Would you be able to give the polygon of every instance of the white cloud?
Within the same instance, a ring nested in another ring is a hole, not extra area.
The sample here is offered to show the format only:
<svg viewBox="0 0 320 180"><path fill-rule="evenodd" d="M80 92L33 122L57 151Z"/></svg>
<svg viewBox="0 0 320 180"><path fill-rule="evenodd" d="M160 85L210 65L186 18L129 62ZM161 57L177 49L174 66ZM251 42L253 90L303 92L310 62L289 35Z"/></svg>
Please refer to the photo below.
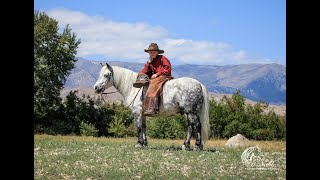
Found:
<svg viewBox="0 0 320 180"><path fill-rule="evenodd" d="M177 61L190 64L206 64L219 65L232 64L255 63L268 63L273 62L269 59L265 59L249 58L244 50L233 50L231 46L225 43L217 42L219 43L204 41L197 41L182 39L173 39L169 37L169 33L165 28L157 26L153 26L139 22L135 23L117 22L96 16L89 16L81 12L64 9L53 9L47 12L47 14L57 20L59 23L60 28L65 28L66 24L69 24L73 32L77 33L77 38L81 38L81 43L79 47L77 56L81 57L98 55L120 59L124 59L126 61L137 61L143 62L149 56L143 50L152 42L157 42L160 48L165 50L165 55L172 61Z"/></svg>

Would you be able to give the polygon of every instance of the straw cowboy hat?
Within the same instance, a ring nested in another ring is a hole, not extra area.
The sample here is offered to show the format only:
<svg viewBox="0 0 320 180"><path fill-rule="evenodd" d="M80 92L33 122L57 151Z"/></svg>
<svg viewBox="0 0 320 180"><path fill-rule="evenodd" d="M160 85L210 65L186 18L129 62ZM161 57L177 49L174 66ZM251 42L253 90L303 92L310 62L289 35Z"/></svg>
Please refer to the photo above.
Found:
<svg viewBox="0 0 320 180"><path fill-rule="evenodd" d="M144 51L148 53L148 51L153 50L158 51L158 54L160 54L164 53L164 50L160 50L157 44L155 43L151 43L148 48L149 49L144 49Z"/></svg>

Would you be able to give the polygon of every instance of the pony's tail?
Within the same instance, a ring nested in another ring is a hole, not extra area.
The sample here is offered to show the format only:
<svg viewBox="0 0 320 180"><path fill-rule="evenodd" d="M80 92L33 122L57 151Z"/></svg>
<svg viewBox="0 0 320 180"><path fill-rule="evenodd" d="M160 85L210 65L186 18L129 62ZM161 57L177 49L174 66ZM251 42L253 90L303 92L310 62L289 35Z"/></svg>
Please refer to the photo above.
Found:
<svg viewBox="0 0 320 180"><path fill-rule="evenodd" d="M210 132L209 112L209 102L208 95L206 87L202 84L201 84L203 96L203 100L204 99L200 110L200 114L201 132L201 138L203 142L203 144L205 144L209 138Z"/></svg>

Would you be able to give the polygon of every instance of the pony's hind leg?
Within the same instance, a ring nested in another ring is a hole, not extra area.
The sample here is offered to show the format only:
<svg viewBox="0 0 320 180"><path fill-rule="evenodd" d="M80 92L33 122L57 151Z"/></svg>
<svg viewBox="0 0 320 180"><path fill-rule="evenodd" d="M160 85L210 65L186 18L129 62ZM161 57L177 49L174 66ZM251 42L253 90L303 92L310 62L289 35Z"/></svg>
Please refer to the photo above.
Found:
<svg viewBox="0 0 320 180"><path fill-rule="evenodd" d="M189 114L188 117L191 123L193 133L195 134L195 138L196 140L195 142L195 146L194 150L202 150L203 148L202 142L201 139L201 125L199 116L198 116L195 114Z"/></svg>
<svg viewBox="0 0 320 180"><path fill-rule="evenodd" d="M190 150L190 142L192 135L192 126L188 118L188 116L186 113L185 116L187 123L188 130L186 131L188 132L185 142L184 140L184 144L182 146L182 150Z"/></svg>
<svg viewBox="0 0 320 180"><path fill-rule="evenodd" d="M201 125L200 120L198 116L194 114L185 114L187 122L188 128L188 132L187 137L182 147L183 150L190 150L190 141L193 133L194 135L195 133L195 139L196 139L195 143L195 147L194 150L202 150L203 148L202 142L201 139Z"/></svg>

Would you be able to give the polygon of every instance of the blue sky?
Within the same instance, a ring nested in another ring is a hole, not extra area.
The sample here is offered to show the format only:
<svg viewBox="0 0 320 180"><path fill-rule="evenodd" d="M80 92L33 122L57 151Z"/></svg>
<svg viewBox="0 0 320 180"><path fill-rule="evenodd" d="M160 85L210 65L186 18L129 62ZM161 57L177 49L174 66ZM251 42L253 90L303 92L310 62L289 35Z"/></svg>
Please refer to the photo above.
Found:
<svg viewBox="0 0 320 180"><path fill-rule="evenodd" d="M59 22L60 30L63 30L68 23L81 42L78 51L77 56L90 60L101 60L135 62L146 62L148 54L143 51L152 42L158 43L159 47L165 51L164 55L174 64L224 65L231 64L262 63L276 63L286 65L286 0L280 0L165 0L157 1L135 0L119 0L115 1L99 0L34 0L34 10L44 11Z"/></svg>

